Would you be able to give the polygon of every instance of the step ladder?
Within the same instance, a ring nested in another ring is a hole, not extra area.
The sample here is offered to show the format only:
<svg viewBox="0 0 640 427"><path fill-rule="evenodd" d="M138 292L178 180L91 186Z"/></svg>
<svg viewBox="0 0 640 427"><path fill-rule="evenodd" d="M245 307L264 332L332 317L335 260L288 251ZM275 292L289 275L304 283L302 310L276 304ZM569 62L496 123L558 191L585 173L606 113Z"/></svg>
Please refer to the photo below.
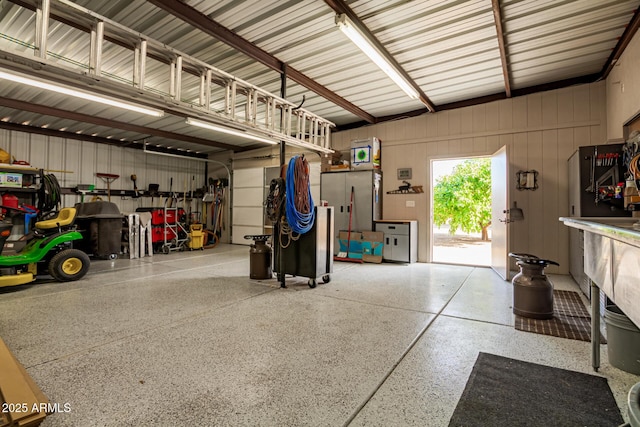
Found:
<svg viewBox="0 0 640 427"><path fill-rule="evenodd" d="M140 94L163 98L167 104L162 108L183 113L196 111L199 118L250 132L259 136L321 152L331 153L330 129L336 126L331 122L282 98L197 59L67 0L26 0L11 4L11 8L28 9L35 13L33 32L29 37L24 31L20 35L5 34L9 29L0 29L0 53L13 55L28 60L35 66L39 63L45 63L48 70L72 71L82 78L91 77L98 83L103 80L133 88ZM89 36L81 40L71 40L74 44L74 54L60 54L48 49L56 40L53 35L70 33L77 35L79 30ZM83 52L89 51L88 59Z"/></svg>

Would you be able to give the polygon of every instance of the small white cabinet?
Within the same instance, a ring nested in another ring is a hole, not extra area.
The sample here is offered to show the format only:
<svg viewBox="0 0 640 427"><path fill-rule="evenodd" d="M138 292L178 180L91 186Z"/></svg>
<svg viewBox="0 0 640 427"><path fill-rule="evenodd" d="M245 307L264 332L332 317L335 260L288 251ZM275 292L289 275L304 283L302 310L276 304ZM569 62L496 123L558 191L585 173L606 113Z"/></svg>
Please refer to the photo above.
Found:
<svg viewBox="0 0 640 427"><path fill-rule="evenodd" d="M412 263L417 261L417 245L418 233L417 229L418 225L416 220L381 220L374 223L375 231L383 232L384 236L383 241L384 245L383 252L383 259L387 261L394 261Z"/></svg>

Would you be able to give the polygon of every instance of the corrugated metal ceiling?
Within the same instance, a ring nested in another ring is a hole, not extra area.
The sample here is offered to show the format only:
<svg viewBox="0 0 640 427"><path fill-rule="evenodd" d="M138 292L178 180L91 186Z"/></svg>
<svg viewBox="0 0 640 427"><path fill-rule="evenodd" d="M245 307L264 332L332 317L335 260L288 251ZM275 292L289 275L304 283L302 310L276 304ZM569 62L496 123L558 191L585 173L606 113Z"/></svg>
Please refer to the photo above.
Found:
<svg viewBox="0 0 640 427"><path fill-rule="evenodd" d="M287 99L296 105L305 97L304 108L341 126L393 116L426 112L426 106L418 100L411 100L339 31L334 22L336 6L350 8L438 109L462 101L503 97L508 88L516 92L570 78L597 78L640 5L640 0L500 0L498 11L501 15L508 81L505 80L492 0L357 0L353 1L331 0L185 0L193 15L209 19L256 46L280 63L284 63L325 88L327 92L321 95L289 78L287 82ZM168 11L167 2L158 0L120 0L105 2L78 0L74 3L238 77L275 94L280 94L280 73L264 64ZM132 141L145 137L161 145L212 153L219 148L94 125L92 130L80 121L17 110L0 106L0 118L11 123L22 123ZM0 51L29 50L18 43L33 44L34 12L22 6L32 4L30 0L3 1L0 10ZM0 80L0 97L53 107L122 122L132 120L129 114L24 88L13 88ZM64 58L65 66L88 63L88 35L83 31L52 21L49 34L49 50ZM161 119L133 118L134 124L201 138L211 138L211 133L184 124L183 118L169 115ZM124 48L105 42L104 71L129 81L133 72L132 60ZM149 60L147 84L161 92L168 92L166 64ZM198 77L189 76L181 99L194 103L198 96ZM240 151L256 144L216 134L216 141L236 145Z"/></svg>

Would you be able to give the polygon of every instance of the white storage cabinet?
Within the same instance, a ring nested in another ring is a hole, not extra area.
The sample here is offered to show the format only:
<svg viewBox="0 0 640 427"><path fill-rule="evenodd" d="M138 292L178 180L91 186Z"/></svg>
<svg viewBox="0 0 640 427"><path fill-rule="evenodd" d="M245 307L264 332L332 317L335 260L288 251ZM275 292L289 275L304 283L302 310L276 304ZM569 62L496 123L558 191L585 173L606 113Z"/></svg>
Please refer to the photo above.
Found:
<svg viewBox="0 0 640 427"><path fill-rule="evenodd" d="M412 263L417 261L417 241L418 237L417 224L417 220L381 220L375 222L375 231L384 232L384 237L383 260Z"/></svg>

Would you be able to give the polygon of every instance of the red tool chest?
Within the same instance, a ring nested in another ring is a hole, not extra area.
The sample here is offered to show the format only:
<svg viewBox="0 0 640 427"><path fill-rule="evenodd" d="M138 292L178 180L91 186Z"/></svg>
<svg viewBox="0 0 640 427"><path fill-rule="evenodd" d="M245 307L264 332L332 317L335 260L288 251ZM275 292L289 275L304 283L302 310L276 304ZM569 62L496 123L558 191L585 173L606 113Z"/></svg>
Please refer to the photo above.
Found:
<svg viewBox="0 0 640 427"><path fill-rule="evenodd" d="M136 209L136 212L150 212L152 216L152 225L165 225L165 208L148 208L142 207ZM182 208L175 209L171 208L166 210L166 224L176 224L177 221L181 221L184 217L186 211Z"/></svg>
<svg viewBox="0 0 640 427"><path fill-rule="evenodd" d="M163 226L152 226L152 243L160 243L165 241L165 234L166 236L166 240L169 241L177 237L174 229L170 228L166 228Z"/></svg>

